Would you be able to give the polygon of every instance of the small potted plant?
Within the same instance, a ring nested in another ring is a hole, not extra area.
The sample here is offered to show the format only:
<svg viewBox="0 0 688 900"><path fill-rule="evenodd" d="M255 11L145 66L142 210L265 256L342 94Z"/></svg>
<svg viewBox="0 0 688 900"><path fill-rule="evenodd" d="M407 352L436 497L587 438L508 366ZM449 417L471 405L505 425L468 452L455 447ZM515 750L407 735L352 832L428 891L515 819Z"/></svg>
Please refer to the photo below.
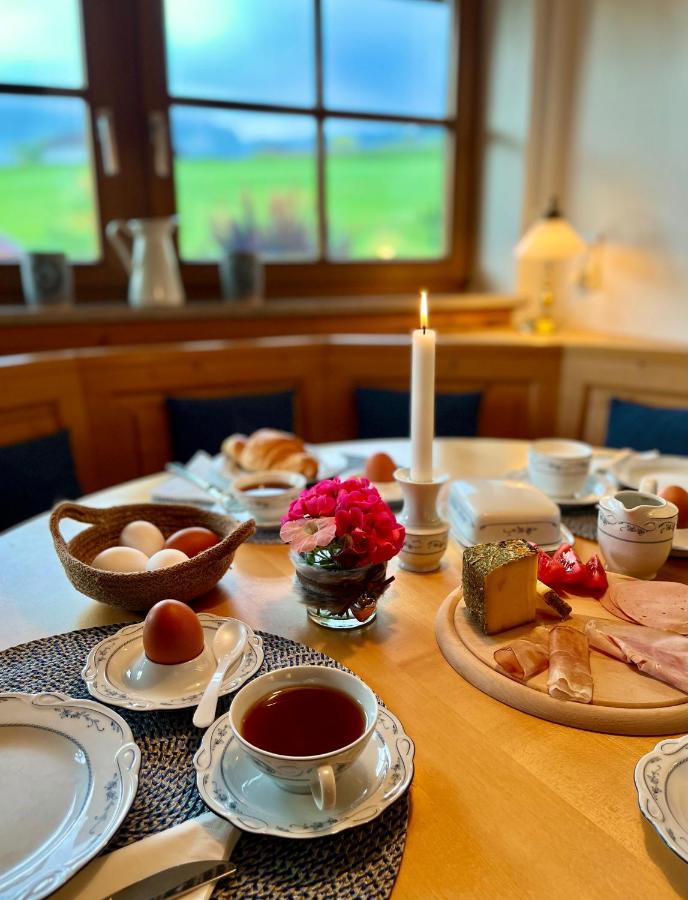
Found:
<svg viewBox="0 0 688 900"><path fill-rule="evenodd" d="M263 269L259 253L260 249L260 233L256 224L250 199L245 197L242 199L243 213L242 219L232 219L222 222L214 221L213 226L213 233L222 250L221 258L219 264L220 281L223 298L231 301L246 300L258 305L262 300L263 292Z"/></svg>
<svg viewBox="0 0 688 900"><path fill-rule="evenodd" d="M405 531L377 491L366 478L351 478L344 481L335 478L322 481L305 491L293 502L282 522L280 536L284 542L290 544L292 559L301 592L308 606L308 616L320 625L332 628L355 628L372 622L376 616L378 600L394 579L386 574L387 562L399 553L404 543Z"/></svg>

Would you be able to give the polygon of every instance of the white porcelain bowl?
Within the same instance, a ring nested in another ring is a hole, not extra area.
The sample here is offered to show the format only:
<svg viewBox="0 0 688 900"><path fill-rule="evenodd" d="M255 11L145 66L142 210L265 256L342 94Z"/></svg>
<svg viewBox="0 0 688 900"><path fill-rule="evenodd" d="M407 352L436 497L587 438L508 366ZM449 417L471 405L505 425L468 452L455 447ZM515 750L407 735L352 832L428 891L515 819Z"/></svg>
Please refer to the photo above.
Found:
<svg viewBox="0 0 688 900"><path fill-rule="evenodd" d="M546 439L535 441L530 447L528 453L528 471L531 482L551 497L562 498L573 497L584 489L589 474L592 455L592 446L582 442L562 439Z"/></svg>
<svg viewBox="0 0 688 900"><path fill-rule="evenodd" d="M266 526L271 525L278 526L282 518L287 512L292 501L296 499L306 485L306 479L303 475L279 470L266 470L238 476L231 481L230 490L233 497L255 520L257 524ZM280 485L281 488L264 488L265 485Z"/></svg>

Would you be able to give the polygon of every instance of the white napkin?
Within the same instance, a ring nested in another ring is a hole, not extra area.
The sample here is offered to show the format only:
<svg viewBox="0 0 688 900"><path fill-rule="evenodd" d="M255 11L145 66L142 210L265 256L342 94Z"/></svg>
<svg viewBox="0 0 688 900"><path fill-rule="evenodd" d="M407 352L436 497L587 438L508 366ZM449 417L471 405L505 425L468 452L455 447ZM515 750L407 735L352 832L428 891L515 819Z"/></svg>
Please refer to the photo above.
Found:
<svg viewBox="0 0 688 900"><path fill-rule="evenodd" d="M113 852L94 859L62 888L52 895L52 900L99 900L133 883L170 867L188 862L211 860L223 861L228 860L241 832L228 822L212 813L208 812L195 819L183 823L168 830L148 837ZM212 893L214 884L201 887L186 896L191 900L208 900Z"/></svg>
<svg viewBox="0 0 688 900"><path fill-rule="evenodd" d="M152 500L159 502L201 504L209 507L214 505L213 499L202 490L189 482L177 476L172 476L154 489L151 493ZM185 467L193 473L222 489L226 488L226 482L224 483L213 466L213 457L204 451L197 451Z"/></svg>

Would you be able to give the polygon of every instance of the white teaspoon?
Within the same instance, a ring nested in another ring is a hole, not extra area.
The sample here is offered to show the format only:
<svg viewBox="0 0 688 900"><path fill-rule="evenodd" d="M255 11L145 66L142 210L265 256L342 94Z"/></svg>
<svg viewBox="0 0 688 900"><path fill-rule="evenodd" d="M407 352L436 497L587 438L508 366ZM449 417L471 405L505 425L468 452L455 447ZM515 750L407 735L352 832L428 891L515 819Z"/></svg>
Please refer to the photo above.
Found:
<svg viewBox="0 0 688 900"><path fill-rule="evenodd" d="M209 682L197 707L192 720L196 727L205 728L211 725L215 718L216 708L220 690L226 671L233 665L243 652L248 636L246 627L243 623L236 620L230 620L222 625L217 631L213 640L213 652L217 661L216 669Z"/></svg>

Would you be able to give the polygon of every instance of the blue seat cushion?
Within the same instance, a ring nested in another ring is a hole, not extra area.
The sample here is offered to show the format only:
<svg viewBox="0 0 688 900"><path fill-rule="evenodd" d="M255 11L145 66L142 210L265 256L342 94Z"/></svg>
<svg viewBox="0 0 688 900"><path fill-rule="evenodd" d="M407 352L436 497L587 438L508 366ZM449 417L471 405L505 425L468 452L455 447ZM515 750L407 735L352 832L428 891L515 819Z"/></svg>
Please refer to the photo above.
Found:
<svg viewBox="0 0 688 900"><path fill-rule="evenodd" d="M372 438L408 437L410 432L410 407L409 392L402 391L382 389L360 388L356 390L356 402L358 421L358 438ZM480 392L452 394L435 394L435 435L440 437L473 436L477 435L479 409L481 396Z"/></svg>
<svg viewBox="0 0 688 900"><path fill-rule="evenodd" d="M673 409L661 407L654 407L623 400L612 398L611 402L606 442L606 446L618 448L628 447L640 451L656 449L665 454L688 455L688 409Z"/></svg>
<svg viewBox="0 0 688 900"><path fill-rule="evenodd" d="M78 498L82 492L75 470L67 430L62 430L50 435L6 446L0 447L0 531L31 517L49 510L58 500Z"/></svg>
<svg viewBox="0 0 688 900"><path fill-rule="evenodd" d="M261 427L270 427L287 431L293 431L293 391L284 391L268 394L203 398L167 398L166 402L169 416L172 446L175 459L187 462L198 449L213 454L219 452L222 441L232 433L250 434Z"/></svg>

